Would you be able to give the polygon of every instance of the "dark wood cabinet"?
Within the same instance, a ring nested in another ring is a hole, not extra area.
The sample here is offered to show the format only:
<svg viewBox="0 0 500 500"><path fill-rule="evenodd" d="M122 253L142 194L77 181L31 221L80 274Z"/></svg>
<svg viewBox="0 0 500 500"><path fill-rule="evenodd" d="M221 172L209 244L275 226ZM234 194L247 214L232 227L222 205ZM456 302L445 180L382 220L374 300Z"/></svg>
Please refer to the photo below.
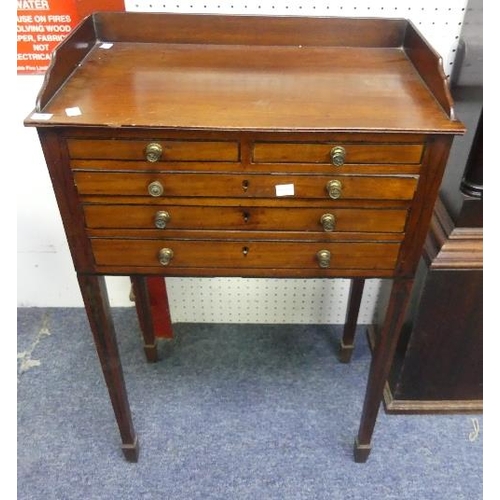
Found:
<svg viewBox="0 0 500 500"><path fill-rule="evenodd" d="M387 382L384 397L386 412L393 413L481 412L483 407L483 199L483 148L482 87L462 87L455 89L456 105L468 126L468 136L455 143L451 153L447 173L441 188L441 196L436 204L422 258L418 268L407 317Z"/></svg>
<svg viewBox="0 0 500 500"><path fill-rule="evenodd" d="M423 257L417 270L415 283L406 320L384 392L385 409L389 413L420 413L481 412L483 407L483 305L482 228L455 228L443 204L440 200L435 210ZM372 345L376 336L376 331L371 330L370 335Z"/></svg>

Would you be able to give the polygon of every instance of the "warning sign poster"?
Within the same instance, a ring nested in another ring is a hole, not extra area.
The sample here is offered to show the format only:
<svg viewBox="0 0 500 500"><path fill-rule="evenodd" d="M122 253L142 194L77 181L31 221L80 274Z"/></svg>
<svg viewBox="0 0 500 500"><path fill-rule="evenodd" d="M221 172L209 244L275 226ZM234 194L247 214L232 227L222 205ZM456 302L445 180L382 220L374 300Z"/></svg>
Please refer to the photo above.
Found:
<svg viewBox="0 0 500 500"><path fill-rule="evenodd" d="M33 74L44 73L49 66L51 54L54 49L68 34L80 19L77 13L74 0L17 0L17 74Z"/></svg>

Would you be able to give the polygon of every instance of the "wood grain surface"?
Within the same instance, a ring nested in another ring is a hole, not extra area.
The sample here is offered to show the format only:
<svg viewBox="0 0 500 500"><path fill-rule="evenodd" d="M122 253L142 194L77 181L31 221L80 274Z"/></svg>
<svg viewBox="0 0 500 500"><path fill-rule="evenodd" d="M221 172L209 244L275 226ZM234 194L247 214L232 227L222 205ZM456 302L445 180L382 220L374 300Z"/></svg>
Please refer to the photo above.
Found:
<svg viewBox="0 0 500 500"><path fill-rule="evenodd" d="M198 129L253 130L314 130L402 132L456 132L464 129L459 123L450 121L401 48L379 48L284 46L275 47L222 45L166 44L115 42L112 48L105 50L96 45L86 58L86 64L79 66L42 111L54 115L47 125L61 124L86 126L101 125L113 127L157 127ZM78 116L67 116L66 109L78 107L82 113Z"/></svg>

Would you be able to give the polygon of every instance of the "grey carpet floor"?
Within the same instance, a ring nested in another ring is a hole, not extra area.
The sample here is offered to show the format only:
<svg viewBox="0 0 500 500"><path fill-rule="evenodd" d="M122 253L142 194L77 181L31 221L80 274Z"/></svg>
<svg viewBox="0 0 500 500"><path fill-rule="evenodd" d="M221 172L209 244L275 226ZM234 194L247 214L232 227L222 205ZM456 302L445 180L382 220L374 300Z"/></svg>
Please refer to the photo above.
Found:
<svg viewBox="0 0 500 500"><path fill-rule="evenodd" d="M83 309L25 308L18 309L18 499L153 500L238 499L429 500L472 500L482 498L482 416L473 415L394 416L381 411L374 435L372 454L366 464L353 463L352 446L359 421L370 355L365 337L361 333L350 365L339 364L336 356L341 330L339 326L287 325L175 324L176 341L160 343L161 362L146 364L133 308L118 308L113 310L132 413L141 448L138 464L126 463L121 455L119 436ZM479 424L480 432L474 432L474 418Z"/></svg>

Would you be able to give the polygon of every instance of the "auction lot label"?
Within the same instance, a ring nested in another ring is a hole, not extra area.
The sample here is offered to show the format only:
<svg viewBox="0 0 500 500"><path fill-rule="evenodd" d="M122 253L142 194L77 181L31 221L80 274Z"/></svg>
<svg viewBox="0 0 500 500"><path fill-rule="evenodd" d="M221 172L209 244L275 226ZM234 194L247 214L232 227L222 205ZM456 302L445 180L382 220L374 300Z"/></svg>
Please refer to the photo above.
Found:
<svg viewBox="0 0 500 500"><path fill-rule="evenodd" d="M72 29L79 21L74 0L17 0L17 74L37 74L44 73L50 64L51 53L58 44L63 41Z"/></svg>

